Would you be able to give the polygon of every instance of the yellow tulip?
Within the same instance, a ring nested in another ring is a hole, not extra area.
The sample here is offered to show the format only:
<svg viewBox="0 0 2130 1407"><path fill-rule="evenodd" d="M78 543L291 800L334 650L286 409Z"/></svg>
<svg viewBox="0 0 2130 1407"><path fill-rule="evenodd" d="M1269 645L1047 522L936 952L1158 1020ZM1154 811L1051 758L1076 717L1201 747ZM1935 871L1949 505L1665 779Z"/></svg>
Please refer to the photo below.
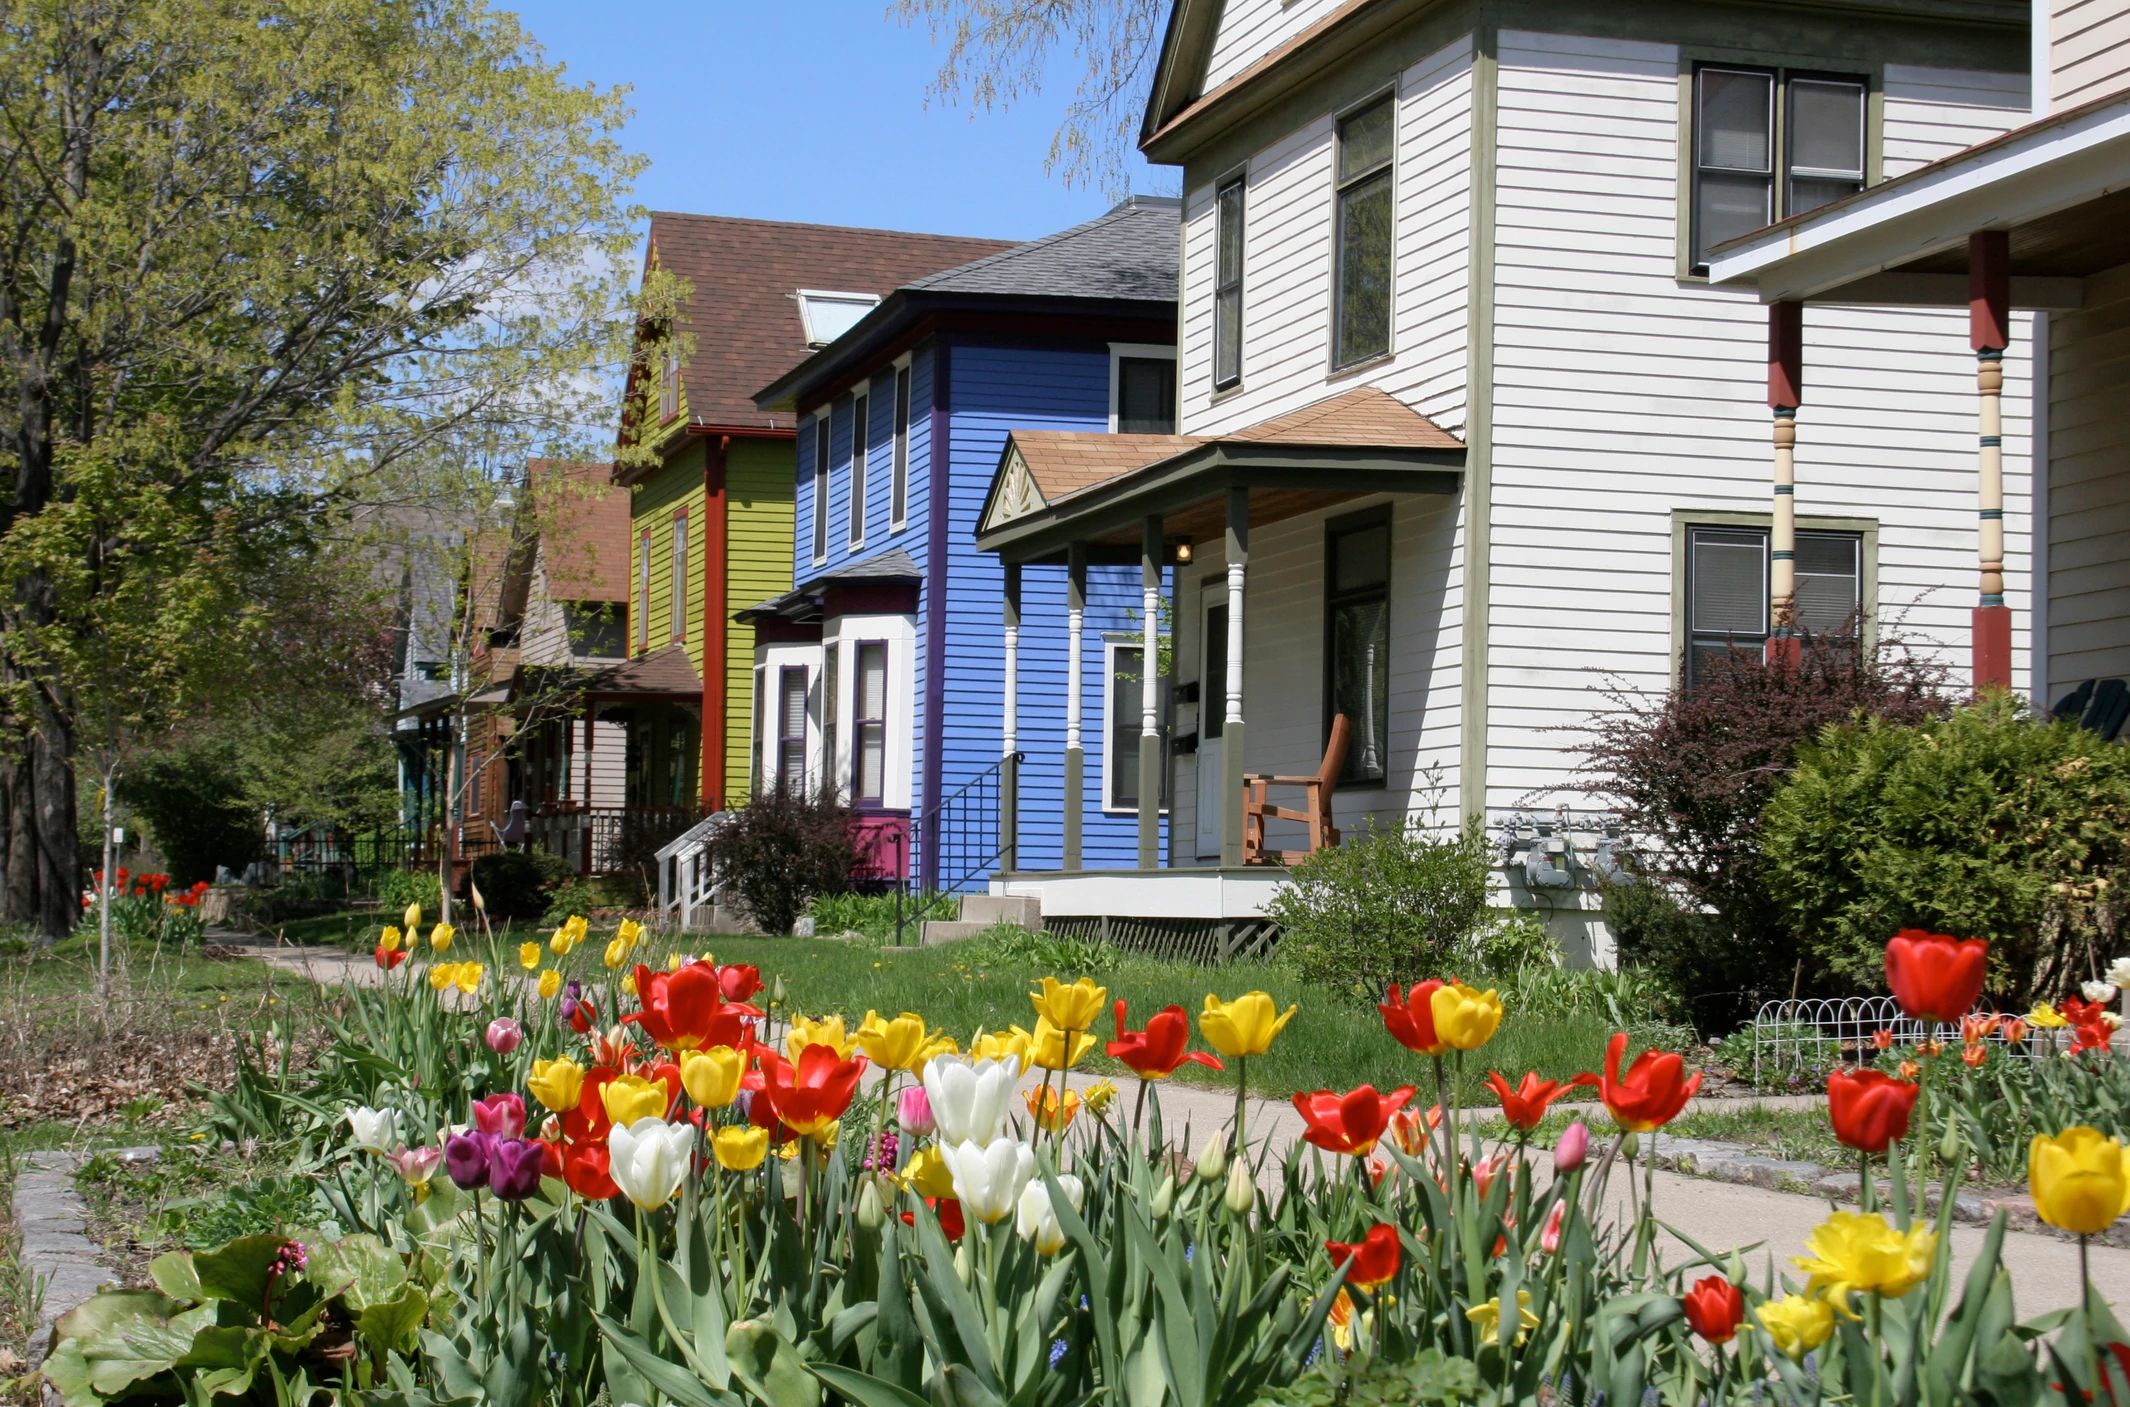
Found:
<svg viewBox="0 0 2130 1407"><path fill-rule="evenodd" d="M422 910L419 902L408 904L402 916L403 926L408 933L414 933L418 931L422 918Z"/></svg>
<svg viewBox="0 0 2130 1407"><path fill-rule="evenodd" d="M2040 1029L2059 1029L2067 1027L2070 1023L2053 1005L2047 1002L2040 1002L2025 1017L2030 1026Z"/></svg>
<svg viewBox="0 0 2130 1407"><path fill-rule="evenodd" d="M972 1042L969 1053L974 1060L1004 1060L1010 1058L1017 1060L1022 1071L1031 1067L1030 1037L1027 1032L1017 1027L1001 1032L979 1033Z"/></svg>
<svg viewBox="0 0 2130 1407"><path fill-rule="evenodd" d="M1091 1114L1100 1115L1114 1102L1118 1092L1115 1082L1105 1079L1088 1086L1082 1094L1082 1104Z"/></svg>
<svg viewBox="0 0 2130 1407"><path fill-rule="evenodd" d="M678 951L669 951L667 958L667 971L672 972L678 972L684 964L683 956Z"/></svg>
<svg viewBox="0 0 2130 1407"><path fill-rule="evenodd" d="M378 946L381 951L388 953L396 951L400 948L402 941L402 934L399 928L388 925L382 930Z"/></svg>
<svg viewBox="0 0 2130 1407"><path fill-rule="evenodd" d="M485 965L477 961L466 961L456 965L457 969L454 975L454 984L462 994L472 995L476 993L485 974Z"/></svg>
<svg viewBox="0 0 2130 1407"><path fill-rule="evenodd" d="M897 1178L899 1185L921 1197L934 1198L953 1198L955 1194L952 1174L945 1158L936 1145L928 1144L909 1160Z"/></svg>
<svg viewBox="0 0 2130 1407"><path fill-rule="evenodd" d="M619 969L627 960L630 946L617 936L606 947L603 954L603 964L610 970Z"/></svg>
<svg viewBox="0 0 2130 1407"><path fill-rule="evenodd" d="M855 1040L848 1032L842 1015L833 1015L819 1019L797 1016L792 1018L786 1041L788 1058L795 1064L807 1045L825 1045L835 1048L839 1059L848 1059L855 1048Z"/></svg>
<svg viewBox="0 0 2130 1407"><path fill-rule="evenodd" d="M642 924L632 919L623 919L618 926L616 936L626 945L632 948L641 940L643 933Z"/></svg>
<svg viewBox="0 0 2130 1407"><path fill-rule="evenodd" d="M768 1147L767 1129L753 1126L728 1126L717 1129L712 1138L712 1155L720 1167L731 1172L748 1172L759 1166L764 1161Z"/></svg>
<svg viewBox="0 0 2130 1407"><path fill-rule="evenodd" d="M438 923L432 929L430 935L430 944L435 951L441 952L449 950L455 936L455 927L446 923Z"/></svg>
<svg viewBox="0 0 2130 1407"><path fill-rule="evenodd" d="M537 942L527 942L520 945L518 952L518 959L522 968L527 971L532 971L539 967L543 955L541 945Z"/></svg>
<svg viewBox="0 0 2130 1407"><path fill-rule="evenodd" d="M538 993L543 1000L553 1000L559 993L562 986L562 977L558 970L550 967L541 971L538 981Z"/></svg>
<svg viewBox="0 0 2130 1407"><path fill-rule="evenodd" d="M1058 1092L1047 1087L1029 1090L1025 1099L1032 1119L1043 1131L1062 1132L1077 1115L1082 1101L1078 1094L1069 1090L1060 1098Z"/></svg>
<svg viewBox="0 0 2130 1407"><path fill-rule="evenodd" d="M720 1045L703 1049L692 1049L681 1054L680 1063L682 1083L690 1099L702 1108L724 1108L735 1101L746 1064L744 1056L732 1047Z"/></svg>
<svg viewBox="0 0 2130 1407"><path fill-rule="evenodd" d="M1030 1001L1036 1015L1062 1030L1077 1031L1090 1029L1102 1013L1108 1001L1108 990L1087 977L1081 977L1068 986L1054 977L1045 975L1038 990L1030 991Z"/></svg>
<svg viewBox="0 0 2130 1407"><path fill-rule="evenodd" d="M1014 1032L1025 1037L1031 1061L1035 1067L1054 1071L1074 1068L1092 1049L1096 1043L1093 1036L1080 1031L1068 1032L1055 1026L1046 1018L1038 1018L1034 1032L1026 1033L1015 1027Z"/></svg>
<svg viewBox="0 0 2130 1407"><path fill-rule="evenodd" d="M1293 1006L1276 1015L1273 999L1264 991L1250 991L1231 1001L1223 1001L1213 994L1207 994L1199 1019L1199 1029L1204 1039L1223 1055L1233 1059L1266 1054L1272 1041L1293 1017L1298 1009Z"/></svg>
<svg viewBox="0 0 2130 1407"><path fill-rule="evenodd" d="M572 946L582 942L589 936L589 922L584 916L572 914L565 922L563 928Z"/></svg>
<svg viewBox="0 0 2130 1407"><path fill-rule="evenodd" d="M1904 1234L1879 1215L1859 1212L1836 1212L1812 1232L1807 1241L1808 1256L1793 1257L1791 1262L1810 1277L1806 1292L1824 1297L1835 1312L1854 1321L1858 1317L1849 1298L1859 1291L1896 1299L1906 1295L1928 1276L1936 1247L1936 1235L1926 1226L1917 1225Z"/></svg>
<svg viewBox="0 0 2130 1407"><path fill-rule="evenodd" d="M1430 1004L1437 1037L1453 1049L1467 1051L1479 1049L1492 1038L1502 1018L1503 1009L1496 990L1481 992L1463 983L1452 983L1437 989L1431 996Z"/></svg>
<svg viewBox="0 0 2130 1407"><path fill-rule="evenodd" d="M542 1106L556 1113L566 1113L579 1108L585 1074L584 1068L565 1056L551 1060L537 1060L533 1062L527 1084L528 1090Z"/></svg>
<svg viewBox="0 0 2130 1407"><path fill-rule="evenodd" d="M1502 1317L1502 1308L1499 1296L1466 1310L1466 1317L1474 1325L1479 1344L1498 1343ZM1530 1309L1531 1296L1528 1291L1519 1289L1516 1293L1517 1309L1517 1331L1512 1342L1514 1346L1522 1346L1530 1331L1540 1326L1540 1320Z"/></svg>
<svg viewBox="0 0 2130 1407"><path fill-rule="evenodd" d="M558 927L552 936L549 943L550 950L558 957L565 956L569 953L574 945L566 927Z"/></svg>
<svg viewBox="0 0 2130 1407"><path fill-rule="evenodd" d="M2130 1152L2118 1141L2088 1126L2074 1126L2052 1137L2035 1136L2029 1146L2029 1185L2038 1216L2047 1224L2082 1236L2100 1233L2130 1209Z"/></svg>
<svg viewBox="0 0 2130 1407"><path fill-rule="evenodd" d="M624 1075L605 1084L600 1090L601 1099L609 1120L616 1125L628 1126L643 1118L664 1119L670 1101L668 1090L662 1082L655 1082L636 1075Z"/></svg>
<svg viewBox="0 0 2130 1407"><path fill-rule="evenodd" d="M922 1016L907 1011L892 1019L883 1018L869 1008L856 1036L857 1044L867 1057L886 1070L916 1071L935 1056L955 1052L957 1043L936 1030L928 1031Z"/></svg>
<svg viewBox="0 0 2130 1407"><path fill-rule="evenodd" d="M459 965L455 963L439 963L431 966L427 980L433 990L442 992L452 987L456 980L456 973Z"/></svg>
<svg viewBox="0 0 2130 1407"><path fill-rule="evenodd" d="M1825 1299L1792 1293L1779 1301L1770 1300L1754 1310L1756 1317L1776 1349L1796 1361L1801 1361L1805 1354L1822 1346L1832 1335L1835 1325L1834 1312Z"/></svg>

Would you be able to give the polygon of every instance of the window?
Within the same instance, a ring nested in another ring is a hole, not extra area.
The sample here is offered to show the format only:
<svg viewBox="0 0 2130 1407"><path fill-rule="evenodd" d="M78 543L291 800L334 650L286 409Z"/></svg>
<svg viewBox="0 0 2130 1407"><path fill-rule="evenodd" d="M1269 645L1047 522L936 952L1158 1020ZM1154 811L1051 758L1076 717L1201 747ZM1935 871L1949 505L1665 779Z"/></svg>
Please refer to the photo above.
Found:
<svg viewBox="0 0 2130 1407"><path fill-rule="evenodd" d="M855 805L880 805L884 800L886 731L887 643L873 640L857 644L853 718L854 739L853 798Z"/></svg>
<svg viewBox="0 0 2130 1407"><path fill-rule="evenodd" d="M661 422L670 421L678 414L680 399L679 359L675 351L668 349L661 356L659 413Z"/></svg>
<svg viewBox="0 0 2130 1407"><path fill-rule="evenodd" d="M689 575L688 570L688 520L684 512L672 518L672 547L670 599L670 636L675 641L684 639L686 634Z"/></svg>
<svg viewBox="0 0 2130 1407"><path fill-rule="evenodd" d="M572 655L593 658L618 658L626 654L624 623L614 609L605 603L587 602L570 602L564 604L564 620Z"/></svg>
<svg viewBox="0 0 2130 1407"><path fill-rule="evenodd" d="M842 652L838 641L828 641L822 653L820 747L823 766L819 780L825 799L835 800L839 751L841 698L840 691L840 668Z"/></svg>
<svg viewBox="0 0 2130 1407"><path fill-rule="evenodd" d="M1723 66L1703 66L1695 72L1691 268L1705 273L1708 249L1780 219L1807 212L1864 188L1867 81L1862 78Z"/></svg>
<svg viewBox="0 0 2130 1407"><path fill-rule="evenodd" d="M1692 688L1709 659L1722 656L1733 647L1759 651L1770 636L1770 530L1764 527L1692 525L1686 529L1685 598L1687 640L1683 672L1686 685ZM1862 603L1862 534L1853 532L1799 530L1796 535L1796 625L1805 634L1843 634L1851 630Z"/></svg>
<svg viewBox="0 0 2130 1407"><path fill-rule="evenodd" d="M1389 94L1340 121L1337 129L1334 368L1344 367L1389 352L1392 272L1393 162L1396 105Z"/></svg>
<svg viewBox="0 0 2130 1407"><path fill-rule="evenodd" d="M669 734L667 766L668 782L667 805L677 808L689 802L689 774L691 770L691 752L694 739L692 730L684 725L674 725Z"/></svg>
<svg viewBox="0 0 2130 1407"><path fill-rule="evenodd" d="M804 666L783 666L778 671L778 718L776 780L778 788L795 794L803 791L805 784L806 742L807 671Z"/></svg>
<svg viewBox="0 0 2130 1407"><path fill-rule="evenodd" d="M1142 673L1143 647L1138 644L1110 643L1108 664L1107 755L1105 764L1106 808L1114 810L1136 810L1139 803L1139 744L1143 731ZM1157 680L1157 722L1161 728L1161 808L1166 811L1171 801L1169 785L1167 710L1165 703L1166 680Z"/></svg>
<svg viewBox="0 0 2130 1407"><path fill-rule="evenodd" d="M1326 554L1327 582L1326 656L1328 663L1324 730L1327 742L1333 717L1342 713L1349 719L1351 741L1340 780L1344 783L1383 782L1388 751L1390 637L1388 623L1392 523L1386 511L1334 521L1328 528Z"/></svg>
<svg viewBox="0 0 2130 1407"><path fill-rule="evenodd" d="M854 548L861 546L865 536L865 502L869 423L869 395L862 392L854 397L852 438L849 522L849 545Z"/></svg>
<svg viewBox="0 0 2130 1407"><path fill-rule="evenodd" d="M816 562L826 559L828 548L828 499L830 459L831 415L825 412L814 421L815 470L812 489L812 557Z"/></svg>
<svg viewBox="0 0 2130 1407"><path fill-rule="evenodd" d="M803 290L797 292L807 344L811 347L823 347L838 339L877 305L879 296L871 293Z"/></svg>
<svg viewBox="0 0 2130 1407"><path fill-rule="evenodd" d="M476 749L468 752L466 760L467 804L467 815L476 817L482 815L484 782L482 773L485 763L484 755Z"/></svg>
<svg viewBox="0 0 2130 1407"><path fill-rule="evenodd" d="M651 533L647 528L639 536L638 606L636 636L639 649L647 648L649 618Z"/></svg>
<svg viewBox="0 0 2130 1407"><path fill-rule="evenodd" d="M1173 434L1176 428L1176 384L1174 355L1149 356L1117 354L1113 364L1113 428L1124 433Z"/></svg>
<svg viewBox="0 0 2130 1407"><path fill-rule="evenodd" d="M750 734L748 791L750 796L760 794L763 774L762 745L766 722L765 705L766 669L758 666L753 671L752 708L750 719Z"/></svg>
<svg viewBox="0 0 2130 1407"><path fill-rule="evenodd" d="M911 370L907 364L896 369L894 397L894 435L891 492L891 529L899 530L906 523L909 470L909 439L911 416Z"/></svg>
<svg viewBox="0 0 2130 1407"><path fill-rule="evenodd" d="M1215 198L1216 252L1214 319L1213 382L1217 389L1238 383L1241 374L1245 188L1243 179L1238 178L1219 188Z"/></svg>

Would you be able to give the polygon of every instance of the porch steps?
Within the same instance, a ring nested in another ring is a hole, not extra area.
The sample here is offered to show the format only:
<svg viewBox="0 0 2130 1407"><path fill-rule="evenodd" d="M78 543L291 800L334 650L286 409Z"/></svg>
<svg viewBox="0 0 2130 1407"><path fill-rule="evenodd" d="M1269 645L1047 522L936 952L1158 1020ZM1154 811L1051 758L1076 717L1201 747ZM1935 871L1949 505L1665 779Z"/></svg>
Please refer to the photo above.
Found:
<svg viewBox="0 0 2130 1407"><path fill-rule="evenodd" d="M928 947L973 938L996 926L1009 925L1040 932L1044 927L1040 899L1030 896L968 895L961 900L959 920L929 920L922 926L920 943Z"/></svg>

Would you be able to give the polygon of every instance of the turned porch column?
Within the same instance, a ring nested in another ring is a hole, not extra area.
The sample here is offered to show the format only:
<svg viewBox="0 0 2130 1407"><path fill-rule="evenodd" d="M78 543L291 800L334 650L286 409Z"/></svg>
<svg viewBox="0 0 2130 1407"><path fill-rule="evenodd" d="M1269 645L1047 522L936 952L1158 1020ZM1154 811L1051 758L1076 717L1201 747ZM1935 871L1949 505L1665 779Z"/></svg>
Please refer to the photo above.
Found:
<svg viewBox="0 0 2130 1407"><path fill-rule="evenodd" d="M1067 549L1067 656L1065 714L1063 869L1069 872L1083 868L1082 821L1084 802L1084 756L1082 733L1083 644L1087 570L1085 547L1075 544Z"/></svg>
<svg viewBox="0 0 2130 1407"><path fill-rule="evenodd" d="M1225 669L1221 760L1222 770L1221 865L1235 868L1243 863L1243 782L1245 759L1245 730L1242 699L1243 677L1243 617L1249 530L1249 490L1231 487L1226 498L1227 635ZM1213 707L1210 692L1216 681L1208 680L1202 683L1202 712Z"/></svg>
<svg viewBox="0 0 2130 1407"><path fill-rule="evenodd" d="M2011 687L2011 613L2006 601L2004 574L2005 549L2001 403L2004 353L2009 344L2009 256L2008 231L1979 231L1970 235L1970 340L1977 359L1978 422L1978 539L1979 601L1973 613L1971 642L1974 689Z"/></svg>
<svg viewBox="0 0 2130 1407"><path fill-rule="evenodd" d="M1765 649L1766 660L1798 660L1802 641L1795 632L1795 425L1802 392L1802 303L1780 302L1769 305L1768 401L1773 417L1773 476L1770 545L1770 636Z"/></svg>
<svg viewBox="0 0 2130 1407"><path fill-rule="evenodd" d="M998 846L1001 867L1008 872L1017 869L1017 785L1018 781L1017 712L1018 675L1022 585L1022 566L1011 562L1004 564L1004 686L1001 712L1002 728L1002 750L999 787Z"/></svg>
<svg viewBox="0 0 2130 1407"><path fill-rule="evenodd" d="M1143 524L1141 557L1143 645L1141 663L1141 729L1138 764L1138 856L1140 869L1151 870L1159 867L1159 816L1162 765L1159 726L1159 627L1162 556L1161 518L1148 515Z"/></svg>

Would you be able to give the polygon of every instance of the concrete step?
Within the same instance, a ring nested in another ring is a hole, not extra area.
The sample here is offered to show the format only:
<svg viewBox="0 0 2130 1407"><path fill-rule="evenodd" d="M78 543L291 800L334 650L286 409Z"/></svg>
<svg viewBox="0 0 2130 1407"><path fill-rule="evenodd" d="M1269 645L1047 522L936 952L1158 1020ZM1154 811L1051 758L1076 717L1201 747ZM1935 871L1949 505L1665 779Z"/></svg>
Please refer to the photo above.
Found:
<svg viewBox="0 0 2130 1407"><path fill-rule="evenodd" d="M1010 924L1039 932L1043 927L1040 898L1032 896L973 894L964 896L961 901L960 916L961 922L985 925Z"/></svg>
<svg viewBox="0 0 2130 1407"><path fill-rule="evenodd" d="M923 947L930 947L970 939L987 932L998 925L992 922L970 921L931 920L922 925L920 942Z"/></svg>

